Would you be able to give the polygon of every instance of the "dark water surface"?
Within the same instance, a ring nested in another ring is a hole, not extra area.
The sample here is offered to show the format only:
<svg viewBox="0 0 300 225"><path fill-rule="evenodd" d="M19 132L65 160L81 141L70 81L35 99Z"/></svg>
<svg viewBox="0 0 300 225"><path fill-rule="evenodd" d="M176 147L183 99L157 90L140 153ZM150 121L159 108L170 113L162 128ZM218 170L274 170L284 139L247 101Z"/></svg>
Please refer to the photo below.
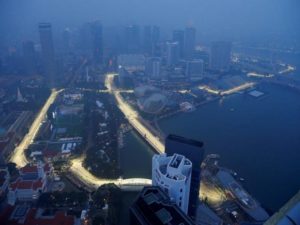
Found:
<svg viewBox="0 0 300 225"><path fill-rule="evenodd" d="M234 170L246 179L244 186L248 189L251 194L269 208L276 210L290 198L300 187L300 94L284 88L272 85L263 85L258 88L267 94L262 98L254 98L246 94L239 94L228 97L219 102L214 102L202 107L191 113L184 113L164 120L160 122L160 126L166 134L173 133L204 141L207 154L216 153L221 155L221 163L225 166Z"/></svg>

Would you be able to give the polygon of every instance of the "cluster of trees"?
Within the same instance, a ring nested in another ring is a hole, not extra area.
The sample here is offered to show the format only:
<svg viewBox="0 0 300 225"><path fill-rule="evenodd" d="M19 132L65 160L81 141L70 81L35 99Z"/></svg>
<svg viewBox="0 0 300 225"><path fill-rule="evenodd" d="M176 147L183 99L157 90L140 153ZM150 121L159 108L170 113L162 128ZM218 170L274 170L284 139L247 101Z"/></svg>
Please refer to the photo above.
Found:
<svg viewBox="0 0 300 225"><path fill-rule="evenodd" d="M105 185L100 186L98 190L93 193L90 213L92 217L93 224L97 225L102 224L117 225L119 221L119 217L121 208L121 191L118 187L113 184L109 184Z"/></svg>
<svg viewBox="0 0 300 225"><path fill-rule="evenodd" d="M90 108L91 113L89 118L92 123L90 123L89 132L91 132L91 137L92 147L88 148L85 161L85 165L91 169L91 172L97 176L105 178L117 178L120 174L118 151L118 131L120 124L124 121L124 117L117 107L114 101L113 96L106 94L100 93L102 94L94 94L91 99L93 99L94 108ZM104 106L104 108L100 110L97 109L95 101L98 100L102 102ZM104 128L98 125L105 122L106 126ZM105 110L108 114L108 118L106 120L104 114Z"/></svg>

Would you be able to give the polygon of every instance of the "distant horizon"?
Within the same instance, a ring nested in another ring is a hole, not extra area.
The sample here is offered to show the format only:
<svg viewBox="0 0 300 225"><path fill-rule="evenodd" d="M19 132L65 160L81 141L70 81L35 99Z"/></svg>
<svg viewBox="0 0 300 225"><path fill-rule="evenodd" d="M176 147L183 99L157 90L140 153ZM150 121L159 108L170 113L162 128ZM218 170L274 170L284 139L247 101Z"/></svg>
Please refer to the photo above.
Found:
<svg viewBox="0 0 300 225"><path fill-rule="evenodd" d="M189 0L189 2L166 0L162 1L128 0L126 2L119 0L91 0L87 1L75 0L66 0L62 1L56 0L30 0L24 1L10 0L10 1L0 1L0 40L12 42L22 39L37 39L37 27L39 22L50 22L53 26L54 34L62 30L66 27L77 27L86 22L100 19L105 27L118 26L125 26L130 24L145 25L157 25L168 33L174 29L179 29L189 25L194 26L197 30L197 34L198 38L209 39L213 37L217 39L270 38L280 38L296 40L300 37L300 17L298 10L300 6L300 2L296 0L289 0L285 1L277 0L255 0L249 1L231 0L223 1L213 0L209 1L199 0Z"/></svg>

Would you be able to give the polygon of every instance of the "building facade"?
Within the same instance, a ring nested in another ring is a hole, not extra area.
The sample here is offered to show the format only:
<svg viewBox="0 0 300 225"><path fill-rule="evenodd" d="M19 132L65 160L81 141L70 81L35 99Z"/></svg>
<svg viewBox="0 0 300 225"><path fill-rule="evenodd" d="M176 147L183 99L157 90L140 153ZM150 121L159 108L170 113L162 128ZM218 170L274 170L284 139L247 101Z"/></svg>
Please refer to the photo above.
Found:
<svg viewBox="0 0 300 225"><path fill-rule="evenodd" d="M185 29L184 44L184 57L186 60L190 60L193 59L195 50L196 40L196 29L192 27L188 27Z"/></svg>
<svg viewBox="0 0 300 225"><path fill-rule="evenodd" d="M204 151L203 142L198 141L170 134L166 139L165 146L165 151L168 157L174 154L180 154L184 156L192 162L192 166L191 185L189 201L189 207L188 214L194 219L196 212L199 200L199 195L201 175L201 164L203 160L204 155Z"/></svg>
<svg viewBox="0 0 300 225"><path fill-rule="evenodd" d="M158 187L152 186L150 187L145 187L141 192L136 200L130 208L130 225L162 225L166 224L171 225L179 225L177 224L186 225L192 225L194 224L192 220L175 204L171 202L167 194Z"/></svg>
<svg viewBox="0 0 300 225"><path fill-rule="evenodd" d="M195 60L191 61L187 61L186 64L186 76L192 80L198 80L202 78L204 70L204 64L203 60Z"/></svg>
<svg viewBox="0 0 300 225"><path fill-rule="evenodd" d="M56 75L56 66L54 48L52 33L52 25L49 23L40 23L39 26L39 31L41 48L42 58L44 71L48 79L49 80L53 82L54 79Z"/></svg>
<svg viewBox="0 0 300 225"><path fill-rule="evenodd" d="M167 65L170 66L174 66L178 63L179 59L179 46L177 42L167 42L167 55L166 53Z"/></svg>
<svg viewBox="0 0 300 225"><path fill-rule="evenodd" d="M154 155L152 161L152 185L160 187L167 193L171 200L175 203L186 213L188 212L190 189L191 179L192 165L191 161L187 159L182 155L175 154L172 156L167 156L165 153L160 155Z"/></svg>
<svg viewBox="0 0 300 225"><path fill-rule="evenodd" d="M231 42L219 41L217 42L213 42L211 47L210 62L210 68L213 70L221 71L225 71L229 70L231 59Z"/></svg>
<svg viewBox="0 0 300 225"><path fill-rule="evenodd" d="M159 79L160 77L161 57L150 57L146 59L145 72L146 76L147 76L152 79Z"/></svg>
<svg viewBox="0 0 300 225"><path fill-rule="evenodd" d="M36 165L29 165L29 164L19 170L20 175L15 181L11 183L9 187L8 198L8 204L13 205L18 201L33 201L38 199L41 193L45 191L47 186L48 178L52 176L53 168L48 164L39 163Z"/></svg>

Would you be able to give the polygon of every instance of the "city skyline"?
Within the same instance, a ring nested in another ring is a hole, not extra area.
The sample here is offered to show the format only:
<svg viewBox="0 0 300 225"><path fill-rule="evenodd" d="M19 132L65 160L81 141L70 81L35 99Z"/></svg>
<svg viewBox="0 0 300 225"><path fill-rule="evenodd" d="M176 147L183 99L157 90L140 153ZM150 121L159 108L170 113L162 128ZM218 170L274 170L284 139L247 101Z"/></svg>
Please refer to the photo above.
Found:
<svg viewBox="0 0 300 225"><path fill-rule="evenodd" d="M22 0L0 1L0 224L9 225L23 224L80 225L225 225L251 224L270 225L294 225L300 223L299 172L300 116L300 29L300 3L296 0L215 0L161 1L127 0L64 0Z"/></svg>

